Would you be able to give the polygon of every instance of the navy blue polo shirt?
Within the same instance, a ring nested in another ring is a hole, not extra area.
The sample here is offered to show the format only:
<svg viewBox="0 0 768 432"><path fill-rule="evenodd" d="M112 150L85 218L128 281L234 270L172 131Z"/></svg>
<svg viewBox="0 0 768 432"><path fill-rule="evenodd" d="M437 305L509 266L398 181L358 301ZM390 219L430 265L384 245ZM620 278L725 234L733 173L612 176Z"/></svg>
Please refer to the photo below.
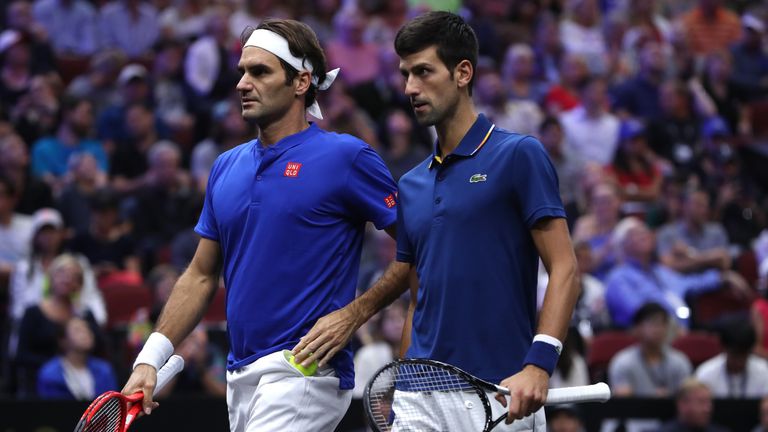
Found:
<svg viewBox="0 0 768 432"><path fill-rule="evenodd" d="M538 253L529 230L542 218L565 218L555 170L541 143L534 138L505 131L494 126L481 114L453 153L443 159L434 155L403 176L399 183L397 261L415 263L419 280L418 299L413 322L409 357L434 359L450 363L491 382L498 382L520 370L535 330Z"/></svg>
<svg viewBox="0 0 768 432"><path fill-rule="evenodd" d="M223 256L223 275L227 291L226 306L230 347L228 370L236 370L271 352L293 348L319 318L346 305L354 298L365 223L371 220L379 230L396 222L396 185L378 154L362 141L351 136L326 132L314 125L265 148L255 139L222 154L216 161L210 174L203 211L195 230L201 236L219 242ZM348 389L354 386L352 354L348 346L330 362L339 375L341 388Z"/></svg>

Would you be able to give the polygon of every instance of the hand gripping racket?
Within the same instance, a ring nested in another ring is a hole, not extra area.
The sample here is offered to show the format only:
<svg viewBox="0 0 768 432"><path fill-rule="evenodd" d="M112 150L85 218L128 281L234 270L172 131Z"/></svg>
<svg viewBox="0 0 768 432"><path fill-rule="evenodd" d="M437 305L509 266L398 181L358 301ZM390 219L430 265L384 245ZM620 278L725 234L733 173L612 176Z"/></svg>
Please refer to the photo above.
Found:
<svg viewBox="0 0 768 432"><path fill-rule="evenodd" d="M75 428L74 432L126 432L142 408L143 392L138 392L128 396L114 391L110 391L102 394L95 399L86 410ZM177 374L184 368L184 361L181 356L173 355L157 373L157 380L154 394L160 391ZM128 409L129 402L134 404Z"/></svg>
<svg viewBox="0 0 768 432"><path fill-rule="evenodd" d="M440 418L440 413L464 409L468 416L472 416L471 424L480 426L484 432L490 431L507 417L507 413L493 420L491 404L487 392L510 393L507 389L475 377L454 366L433 360L421 359L405 359L393 361L378 371L367 385L364 392L364 404L368 420L373 430L379 432L420 430L435 422L434 418ZM594 385L549 389L546 405L582 402L606 402L610 397L610 389L606 383L599 383ZM451 425L443 425L437 428L443 430L453 430Z"/></svg>

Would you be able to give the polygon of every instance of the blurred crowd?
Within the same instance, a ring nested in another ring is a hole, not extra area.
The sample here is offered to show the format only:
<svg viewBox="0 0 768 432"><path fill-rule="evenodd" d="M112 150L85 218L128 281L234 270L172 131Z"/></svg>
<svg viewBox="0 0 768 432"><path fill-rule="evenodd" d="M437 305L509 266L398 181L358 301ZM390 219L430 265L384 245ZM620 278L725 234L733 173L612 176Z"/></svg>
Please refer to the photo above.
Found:
<svg viewBox="0 0 768 432"><path fill-rule="evenodd" d="M192 230L201 208L209 171L217 155L257 136L253 126L242 119L236 86L241 31L267 17L295 18L312 26L324 46L330 68L341 67L340 80L320 97L325 108L320 127L361 137L380 153L396 179L433 152L433 134L415 124L393 48L395 33L407 19L430 8L454 10L465 18L478 34L481 56L475 72L477 105L498 127L539 137L555 164L582 275L582 294L573 317L573 327L552 385L574 385L607 379L619 395L683 398L704 388L710 397L763 397L768 395L768 281L768 5L758 0L313 0L9 0L0 11L0 239L0 291L3 331L2 392L21 397L63 397L85 399L121 383L131 359L144 342L175 279L194 253L197 238ZM187 390L223 395L226 346L219 315L215 313L181 347L193 361L177 384ZM355 339L359 384L396 354L407 303L397 302L361 330ZM365 290L394 256L394 243L385 235L369 230L360 275L360 291ZM715 345L708 357L699 345L685 342L697 336ZM568 421L574 413L564 409L558 416ZM541 270L540 299L547 275Z"/></svg>

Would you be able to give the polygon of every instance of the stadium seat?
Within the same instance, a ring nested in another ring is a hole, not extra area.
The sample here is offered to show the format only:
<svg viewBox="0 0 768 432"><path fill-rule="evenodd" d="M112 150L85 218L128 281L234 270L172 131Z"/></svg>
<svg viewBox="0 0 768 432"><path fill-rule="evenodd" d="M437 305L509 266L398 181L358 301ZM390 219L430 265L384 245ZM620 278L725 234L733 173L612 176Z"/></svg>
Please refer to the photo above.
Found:
<svg viewBox="0 0 768 432"><path fill-rule="evenodd" d="M723 351L718 337L712 333L700 331L692 331L675 339L672 344L674 348L684 353L690 361L694 369L703 362L717 355Z"/></svg>
<svg viewBox="0 0 768 432"><path fill-rule="evenodd" d="M706 329L710 330L717 329L722 320L735 315L748 315L753 298L746 298L739 295L729 288L722 288L717 290L704 293L692 297L688 299L692 314L691 316L692 328L697 329Z"/></svg>
<svg viewBox="0 0 768 432"><path fill-rule="evenodd" d="M101 285L100 289L104 298L107 310L107 327L111 328L129 323L136 310L142 307L151 307L152 297L148 288L141 284L131 283L124 283L117 281Z"/></svg>
<svg viewBox="0 0 768 432"><path fill-rule="evenodd" d="M630 333L626 331L616 330L611 330L596 334L591 342L587 357L587 364L592 382L606 381L607 375L607 371L610 361L616 353L636 342L635 337Z"/></svg>

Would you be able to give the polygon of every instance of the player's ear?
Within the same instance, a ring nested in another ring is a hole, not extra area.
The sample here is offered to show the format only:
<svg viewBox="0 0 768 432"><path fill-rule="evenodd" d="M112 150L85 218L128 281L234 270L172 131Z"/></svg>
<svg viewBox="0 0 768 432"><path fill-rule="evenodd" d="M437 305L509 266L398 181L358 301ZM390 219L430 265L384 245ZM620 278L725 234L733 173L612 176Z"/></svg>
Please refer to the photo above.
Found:
<svg viewBox="0 0 768 432"><path fill-rule="evenodd" d="M458 87L460 88L464 88L468 87L474 75L474 68L469 60L465 59L458 63L454 70L454 77Z"/></svg>
<svg viewBox="0 0 768 432"><path fill-rule="evenodd" d="M298 97L306 93L311 85L311 74L305 71L301 71L297 76L294 82L295 86L295 92Z"/></svg>

